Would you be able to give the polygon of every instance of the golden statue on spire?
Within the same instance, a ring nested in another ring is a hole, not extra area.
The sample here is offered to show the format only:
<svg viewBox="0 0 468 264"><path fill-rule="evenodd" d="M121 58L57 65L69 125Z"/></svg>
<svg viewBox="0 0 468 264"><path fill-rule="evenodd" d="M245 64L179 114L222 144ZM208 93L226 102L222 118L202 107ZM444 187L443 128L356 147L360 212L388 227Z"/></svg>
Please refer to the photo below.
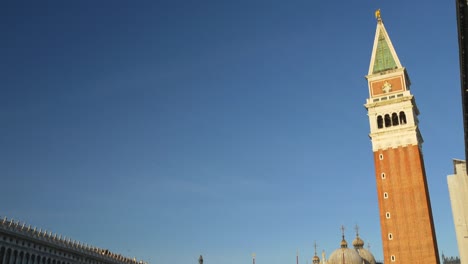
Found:
<svg viewBox="0 0 468 264"><path fill-rule="evenodd" d="M382 20L381 19L381 14L380 9L377 9L375 12L375 16L378 21Z"/></svg>

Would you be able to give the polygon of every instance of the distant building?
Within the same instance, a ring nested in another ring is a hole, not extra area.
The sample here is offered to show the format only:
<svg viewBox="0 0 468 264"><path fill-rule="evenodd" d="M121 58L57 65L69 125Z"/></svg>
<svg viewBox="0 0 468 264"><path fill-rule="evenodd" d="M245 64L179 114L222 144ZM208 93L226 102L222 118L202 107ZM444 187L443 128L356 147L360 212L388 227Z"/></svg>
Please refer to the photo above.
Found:
<svg viewBox="0 0 468 264"><path fill-rule="evenodd" d="M418 119L419 111L416 104L415 99L410 90L410 80L406 69L402 66L384 25L379 9L376 13L377 25L369 70L366 78L368 82L369 96L365 105L367 109L370 123L370 135L374 159L376 181L380 215L381 234L383 247L384 263L401 263L405 264L414 263L440 263L426 176L422 151L423 140L418 125Z"/></svg>
<svg viewBox="0 0 468 264"><path fill-rule="evenodd" d="M455 257L447 257L443 255L445 254L442 254L442 263L445 264L461 264L460 259L461 258Z"/></svg>
<svg viewBox="0 0 468 264"><path fill-rule="evenodd" d="M129 258L108 250L81 243L41 229L33 228L22 223L16 222L5 218L0 221L0 264L148 264L142 261L138 261L134 258Z"/></svg>

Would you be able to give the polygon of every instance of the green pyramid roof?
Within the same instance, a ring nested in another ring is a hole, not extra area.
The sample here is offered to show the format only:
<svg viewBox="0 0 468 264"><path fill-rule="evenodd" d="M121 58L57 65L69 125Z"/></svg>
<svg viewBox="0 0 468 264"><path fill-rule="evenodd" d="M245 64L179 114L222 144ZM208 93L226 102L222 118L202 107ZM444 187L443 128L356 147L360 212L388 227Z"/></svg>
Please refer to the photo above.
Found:
<svg viewBox="0 0 468 264"><path fill-rule="evenodd" d="M382 29L380 29L378 39L377 47L376 51L374 64L372 73L374 74L379 72L397 68L397 65L390 50L387 38Z"/></svg>

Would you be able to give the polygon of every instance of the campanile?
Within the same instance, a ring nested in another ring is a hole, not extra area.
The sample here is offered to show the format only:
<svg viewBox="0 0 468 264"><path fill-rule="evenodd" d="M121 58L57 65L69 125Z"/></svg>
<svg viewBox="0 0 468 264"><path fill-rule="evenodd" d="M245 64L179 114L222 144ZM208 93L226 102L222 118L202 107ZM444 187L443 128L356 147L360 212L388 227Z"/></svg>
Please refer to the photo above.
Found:
<svg viewBox="0 0 468 264"><path fill-rule="evenodd" d="M383 242L384 263L421 263L428 264L439 263L438 251L422 152L422 146L423 140L418 125L418 118L419 112L413 95L410 90L410 81L406 70L401 64L387 32L378 10L376 11L377 25L368 75L366 77L368 82L369 96L365 105L367 109L370 123L370 137L372 144L380 217L382 244Z"/></svg>

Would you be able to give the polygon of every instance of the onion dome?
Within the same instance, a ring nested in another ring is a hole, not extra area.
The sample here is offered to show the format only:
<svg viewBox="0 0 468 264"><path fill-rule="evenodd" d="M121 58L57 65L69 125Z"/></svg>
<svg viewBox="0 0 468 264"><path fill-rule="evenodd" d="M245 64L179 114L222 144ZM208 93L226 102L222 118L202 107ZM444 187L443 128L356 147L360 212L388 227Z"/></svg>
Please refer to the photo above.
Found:
<svg viewBox="0 0 468 264"><path fill-rule="evenodd" d="M353 240L353 244L354 248L362 248L364 245L364 241L358 236Z"/></svg>
<svg viewBox="0 0 468 264"><path fill-rule="evenodd" d="M344 236L340 244L341 249L342 248L347 248L348 246L347 242L344 238Z"/></svg>

